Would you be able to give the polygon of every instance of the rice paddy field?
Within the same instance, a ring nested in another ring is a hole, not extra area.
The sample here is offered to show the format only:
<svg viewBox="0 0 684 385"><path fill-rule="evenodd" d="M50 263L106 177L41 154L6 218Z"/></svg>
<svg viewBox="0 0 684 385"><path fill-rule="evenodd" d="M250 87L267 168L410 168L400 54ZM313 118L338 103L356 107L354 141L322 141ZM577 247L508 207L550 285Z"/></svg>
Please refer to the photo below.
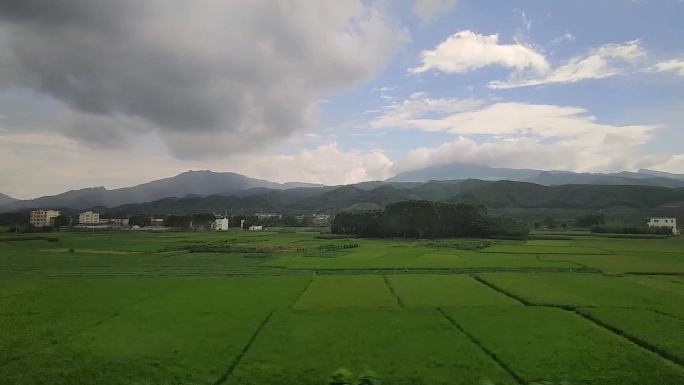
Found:
<svg viewBox="0 0 684 385"><path fill-rule="evenodd" d="M459 385L529 384L546 385L684 385L684 238L656 239L625 239L578 236L560 240L504 241L492 240L387 240L340 238L315 229L276 229L262 232L231 231L219 233L148 232L70 233L0 235L0 384L93 384L322 385L326 384Z"/></svg>

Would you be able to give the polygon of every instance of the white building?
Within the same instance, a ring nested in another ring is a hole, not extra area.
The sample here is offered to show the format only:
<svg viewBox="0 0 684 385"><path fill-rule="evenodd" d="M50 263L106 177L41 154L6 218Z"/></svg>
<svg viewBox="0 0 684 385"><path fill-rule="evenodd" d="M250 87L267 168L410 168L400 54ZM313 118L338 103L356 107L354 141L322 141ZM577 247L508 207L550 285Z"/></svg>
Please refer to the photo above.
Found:
<svg viewBox="0 0 684 385"><path fill-rule="evenodd" d="M263 226L261 225L251 225L250 227L249 225L249 230L252 231L259 231L263 230Z"/></svg>
<svg viewBox="0 0 684 385"><path fill-rule="evenodd" d="M115 225L122 226L128 226L129 224L129 219L127 218L110 218L109 220L108 218L108 223L111 223Z"/></svg>
<svg viewBox="0 0 684 385"><path fill-rule="evenodd" d="M100 222L99 213L97 213L90 211L85 211L87 212L83 212L79 213L79 224L99 224Z"/></svg>
<svg viewBox="0 0 684 385"><path fill-rule="evenodd" d="M650 227L667 227L672 228L674 236L679 234L679 232L677 227L676 218L651 218L648 223L649 228Z"/></svg>
<svg viewBox="0 0 684 385"><path fill-rule="evenodd" d="M258 219L281 219L282 217L282 215L278 213L263 213L259 212L254 214Z"/></svg>
<svg viewBox="0 0 684 385"><path fill-rule="evenodd" d="M215 219L212 223L212 230L221 231L225 231L229 229L229 222L228 218L220 217Z"/></svg>
<svg viewBox="0 0 684 385"><path fill-rule="evenodd" d="M36 227L53 226L55 225L55 219L60 215L60 211L52 210L33 210L30 214L30 224Z"/></svg>

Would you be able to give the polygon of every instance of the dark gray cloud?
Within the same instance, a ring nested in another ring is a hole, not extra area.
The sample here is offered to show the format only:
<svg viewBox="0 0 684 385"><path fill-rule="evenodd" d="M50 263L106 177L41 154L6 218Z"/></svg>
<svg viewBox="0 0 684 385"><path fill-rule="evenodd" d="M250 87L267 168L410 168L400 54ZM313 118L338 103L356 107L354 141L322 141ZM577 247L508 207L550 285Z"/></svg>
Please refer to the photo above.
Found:
<svg viewBox="0 0 684 385"><path fill-rule="evenodd" d="M125 142L125 138L144 132L156 132L177 156L195 158L213 152L242 150L282 138L297 130L309 128L314 122L318 99L326 93L367 80L382 67L408 35L375 9L361 1L313 2L306 0L276 1L202 1L62 0L0 0L0 87L26 88L58 100L69 113L56 128L82 141L108 144Z"/></svg>

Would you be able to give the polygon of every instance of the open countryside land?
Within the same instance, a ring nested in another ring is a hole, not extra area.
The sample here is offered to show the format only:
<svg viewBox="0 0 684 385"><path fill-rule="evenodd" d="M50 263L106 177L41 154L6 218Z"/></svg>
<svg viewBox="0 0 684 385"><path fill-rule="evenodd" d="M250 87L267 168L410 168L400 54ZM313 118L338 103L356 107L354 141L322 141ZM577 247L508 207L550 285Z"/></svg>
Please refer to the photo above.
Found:
<svg viewBox="0 0 684 385"><path fill-rule="evenodd" d="M415 384L684 384L684 239L617 239L583 234L552 240L509 241L360 239L331 234L320 228L276 228L259 233L234 229L226 232L129 232L2 235L0 247L0 384L335 384L331 378L351 378L352 383Z"/></svg>

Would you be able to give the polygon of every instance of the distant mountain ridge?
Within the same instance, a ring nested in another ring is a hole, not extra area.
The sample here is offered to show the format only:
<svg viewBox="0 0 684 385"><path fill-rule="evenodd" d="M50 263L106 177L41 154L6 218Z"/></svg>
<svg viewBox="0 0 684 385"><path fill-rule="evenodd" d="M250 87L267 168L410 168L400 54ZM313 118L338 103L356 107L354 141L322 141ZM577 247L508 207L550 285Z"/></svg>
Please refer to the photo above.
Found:
<svg viewBox="0 0 684 385"><path fill-rule="evenodd" d="M636 172L600 173L578 173L567 171L548 171L528 169L497 168L488 166L462 163L453 163L442 165L432 166L421 169L402 172L386 181L391 182L427 182L431 180L458 180L467 179L494 180L505 180L535 183L545 185L584 184L607 185L630 185L659 186L676 188L684 186L684 175L641 169Z"/></svg>
<svg viewBox="0 0 684 385"><path fill-rule="evenodd" d="M180 198L198 198L218 196L230 196L251 202L249 196L259 196L261 200L271 199L275 202L261 202L262 207L278 207L284 199L289 202L289 195L273 193L280 190L293 190L291 194L312 197L329 191L332 195L369 196L366 200L356 199L359 208L376 207L382 203L365 192L384 188L384 194L398 197L408 191L413 192L403 197L407 199L424 198L426 194L437 200L447 199L472 188L481 187L489 182L505 180L517 182L527 182L545 186L578 185L650 186L676 188L684 188L684 175L643 169L635 172L602 173L579 173L563 171L547 171L528 169L495 168L490 166L457 163L430 167L419 170L403 172L384 181L369 181L347 186L340 191L334 192L339 186L328 186L306 183L277 183L229 172L187 171L176 176L157 180L130 187L109 190L103 187L94 187L68 191L64 193L27 200L19 200L0 194L0 213L40 208L80 210L93 207L108 208L152 202L169 198L176 201ZM425 183L430 181L442 181L445 183ZM325 203L320 203L321 208L327 207Z"/></svg>
<svg viewBox="0 0 684 385"><path fill-rule="evenodd" d="M16 200L1 204L0 211L8 211L32 208L63 208L82 209L97 206L110 207L132 203L142 203L170 197L201 196L234 194L243 191L258 188L264 188L277 190L282 189L306 187L317 187L321 185L291 182L282 184L248 177L230 172L194 171L187 171L176 176L157 180L130 187L109 190L103 187L95 187L69 191L56 195L42 197L30 200Z"/></svg>
<svg viewBox="0 0 684 385"><path fill-rule="evenodd" d="M469 180L460 181L434 181L416 184L383 184L373 188L363 189L353 185L337 187L327 187L264 191L260 194L246 195L170 198L139 204L132 204L111 208L95 208L99 211L114 213L169 214L185 214L203 212L222 212L229 211L235 214L249 214L257 212L302 213L333 213L354 209L377 209L395 202L420 199L456 203L462 202L479 203L493 209L546 209L595 210L614 207L624 207L636 211L651 210L667 206L674 209L684 208L684 188L673 188L653 186L615 185L577 185L545 186L528 182Z"/></svg>
<svg viewBox="0 0 684 385"><path fill-rule="evenodd" d="M0 194L0 206L14 202L19 200L8 195L1 193Z"/></svg>

